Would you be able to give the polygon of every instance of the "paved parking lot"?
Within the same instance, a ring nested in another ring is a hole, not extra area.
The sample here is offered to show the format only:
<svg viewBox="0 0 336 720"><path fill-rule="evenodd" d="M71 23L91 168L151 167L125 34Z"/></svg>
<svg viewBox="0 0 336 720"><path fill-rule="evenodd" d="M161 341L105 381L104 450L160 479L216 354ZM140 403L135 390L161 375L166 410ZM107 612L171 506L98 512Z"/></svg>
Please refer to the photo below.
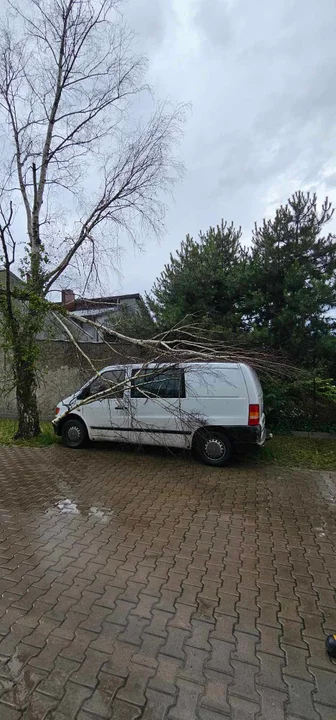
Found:
<svg viewBox="0 0 336 720"><path fill-rule="evenodd" d="M336 556L335 551L336 473L285 470L281 468L236 466L222 470L203 467L191 459L155 453L93 448L79 453L56 447L46 449L0 448L0 720L52 720L90 720L108 718L119 720L196 720L284 720L336 720L336 667L324 652L324 634L336 630Z"/></svg>

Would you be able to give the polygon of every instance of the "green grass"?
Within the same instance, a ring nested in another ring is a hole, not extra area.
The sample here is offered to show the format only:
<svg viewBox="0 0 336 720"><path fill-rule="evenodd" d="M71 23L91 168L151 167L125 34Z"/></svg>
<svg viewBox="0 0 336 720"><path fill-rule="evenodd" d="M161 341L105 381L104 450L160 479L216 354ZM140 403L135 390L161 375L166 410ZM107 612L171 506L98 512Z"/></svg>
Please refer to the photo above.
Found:
<svg viewBox="0 0 336 720"><path fill-rule="evenodd" d="M284 436L278 435L266 443L264 447L245 456L240 457L242 462L252 462L260 464L275 464L285 466L329 470L336 470L336 440L330 440L303 438L288 435ZM51 423L41 423L42 432L40 436L28 441L14 441L13 437L16 430L16 421L0 419L0 445L35 447L44 447L59 442L59 438L54 435Z"/></svg>
<svg viewBox="0 0 336 720"><path fill-rule="evenodd" d="M38 447L43 447L51 445L59 441L58 439L54 434L51 422L47 422L41 423L41 435L31 440L20 440L14 441L13 438L17 428L17 424L15 420L7 419L0 419L0 445L13 446Z"/></svg>
<svg viewBox="0 0 336 720"><path fill-rule="evenodd" d="M336 471L336 440L324 439L304 438L287 435L285 436L275 436L270 440L256 453L254 452L246 456L246 460L264 464L274 464L291 467L298 467L314 469L332 470Z"/></svg>

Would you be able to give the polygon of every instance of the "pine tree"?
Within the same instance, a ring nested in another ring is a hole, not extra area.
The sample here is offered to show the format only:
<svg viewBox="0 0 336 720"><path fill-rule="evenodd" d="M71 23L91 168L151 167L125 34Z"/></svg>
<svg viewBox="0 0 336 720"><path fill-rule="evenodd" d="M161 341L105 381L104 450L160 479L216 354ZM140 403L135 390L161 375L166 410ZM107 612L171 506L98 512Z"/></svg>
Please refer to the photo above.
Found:
<svg viewBox="0 0 336 720"><path fill-rule="evenodd" d="M171 327L188 315L192 315L196 321L202 319L203 323L235 329L240 327L242 321L241 302L241 280L242 268L245 263L245 252L240 245L241 231L223 221L217 228L210 227L206 233L200 233L198 242L188 235L175 255L170 255L170 263L166 265L147 299L149 306L162 326Z"/></svg>
<svg viewBox="0 0 336 720"><path fill-rule="evenodd" d="M336 305L336 243L334 234L324 234L324 230L334 211L330 202L326 199L318 211L316 194L296 192L285 205L278 209L273 220L264 221L261 227L255 226L250 271L249 323L251 328L260 330L268 346L288 352L294 360L301 361L306 365L314 366L323 360L325 342L329 344L335 326L328 312Z"/></svg>

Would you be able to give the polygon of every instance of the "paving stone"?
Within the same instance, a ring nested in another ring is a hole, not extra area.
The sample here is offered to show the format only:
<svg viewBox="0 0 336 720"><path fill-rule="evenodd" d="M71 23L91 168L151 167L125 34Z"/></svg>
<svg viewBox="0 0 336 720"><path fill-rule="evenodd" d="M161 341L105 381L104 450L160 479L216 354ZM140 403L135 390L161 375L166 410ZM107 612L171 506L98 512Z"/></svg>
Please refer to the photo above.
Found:
<svg viewBox="0 0 336 720"><path fill-rule="evenodd" d="M285 664L283 670L283 674L298 678L311 682L312 678L307 667L307 662L309 655L308 651L288 645L283 644L282 647L285 653Z"/></svg>
<svg viewBox="0 0 336 720"><path fill-rule="evenodd" d="M282 672L285 664L284 659L273 655L258 652L257 655L260 661L260 673L255 680L261 685L269 687L273 689L282 690L286 690L286 686L283 680Z"/></svg>
<svg viewBox="0 0 336 720"><path fill-rule="evenodd" d="M135 706L120 700L116 699L112 704L110 720L136 720L141 716L142 712L141 708Z"/></svg>
<svg viewBox="0 0 336 720"><path fill-rule="evenodd" d="M169 627L168 632L167 641L161 649L161 654L169 655L178 659L184 660L185 654L183 647L185 641L189 638L190 634L187 630L184 630L179 628Z"/></svg>
<svg viewBox="0 0 336 720"><path fill-rule="evenodd" d="M300 616L303 620L304 626L302 630L302 636L306 643L308 643L308 637L313 638L320 639L324 637L324 631L322 625L323 620L322 615L319 619L316 615L311 615L307 613L300 612Z"/></svg>
<svg viewBox="0 0 336 720"><path fill-rule="evenodd" d="M232 616L236 618L238 613L237 609L238 597L229 593L222 592L219 597L219 604L214 606L217 614L221 614L228 615Z"/></svg>
<svg viewBox="0 0 336 720"><path fill-rule="evenodd" d="M103 664L109 661L109 654L93 650L88 648L85 654L86 656L79 669L72 674L71 681L88 687L95 688L98 681L98 675Z"/></svg>
<svg viewBox="0 0 336 720"><path fill-rule="evenodd" d="M37 624L34 620L32 624L28 616L30 615L32 611L25 615L24 610L13 607L8 607L5 612L0 621L0 635L5 636L7 635L13 625L17 622L20 624L23 624L33 628L38 624L38 620L45 611L45 605L43 609L42 607L42 612L37 621ZM19 622L22 618L23 622Z"/></svg>
<svg viewBox="0 0 336 720"><path fill-rule="evenodd" d="M317 624L322 618L323 622L324 632L327 634L333 633L336 626L336 607L333 609L329 608L325 608L320 605L319 607L321 614L317 620Z"/></svg>
<svg viewBox="0 0 336 720"><path fill-rule="evenodd" d="M133 661L138 664L142 664L152 668L156 668L158 663L156 658L160 650L164 644L164 639L153 635L147 634L144 631L142 638L142 642L141 646L138 651L133 657Z"/></svg>
<svg viewBox="0 0 336 720"><path fill-rule="evenodd" d="M201 707L204 706L211 709L216 712L221 713L230 714L230 707L227 700L227 693L228 687L232 681L232 676L210 670L205 670L205 674L207 681L205 691L201 701Z"/></svg>
<svg viewBox="0 0 336 720"><path fill-rule="evenodd" d="M186 659L182 670L179 671L179 677L180 677L191 682L196 682L200 684L206 684L206 678L203 671L206 660L209 658L209 653L198 648L187 646L185 648Z"/></svg>
<svg viewBox="0 0 336 720"><path fill-rule="evenodd" d="M152 609L153 605L157 600L156 598L151 596L140 593L139 597L139 601L136 607L131 611L131 615L135 615L141 618L152 620Z"/></svg>
<svg viewBox="0 0 336 720"><path fill-rule="evenodd" d="M234 678L232 683L230 686L230 693L250 700L259 701L259 697L255 689L255 677L258 672L258 668L253 665L249 665L245 662L232 661L232 665L234 670Z"/></svg>
<svg viewBox="0 0 336 720"><path fill-rule="evenodd" d="M229 702L231 707L232 713L232 720L253 720L260 711L260 706L257 704L247 700L233 696L229 696Z"/></svg>
<svg viewBox="0 0 336 720"><path fill-rule="evenodd" d="M289 620L284 618L280 618L280 622L282 627L282 634L280 640L280 644L292 645L298 648L307 649L307 642L304 641L303 636L303 630L304 626L303 623L298 622Z"/></svg>
<svg viewBox="0 0 336 720"><path fill-rule="evenodd" d="M191 632L190 637L186 640L185 644L193 647L202 649L207 651L211 651L211 646L208 640L211 629L211 625L208 623L195 620L192 620L190 628Z"/></svg>
<svg viewBox="0 0 336 720"><path fill-rule="evenodd" d="M252 634L259 636L259 633L256 627L256 622L258 618L258 613L259 612L240 608L239 613L239 618L237 623L235 626L235 630L240 632L244 632Z"/></svg>
<svg viewBox="0 0 336 720"><path fill-rule="evenodd" d="M261 714L259 720L286 720L285 711L285 706L288 701L288 694L266 687L257 686L257 690L261 698Z"/></svg>
<svg viewBox="0 0 336 720"><path fill-rule="evenodd" d="M336 675L335 670L331 666L329 671L316 668L311 668L311 672L316 681L317 691L316 695L314 695L314 702L332 706L336 715Z"/></svg>
<svg viewBox="0 0 336 720"><path fill-rule="evenodd" d="M115 607L118 598L122 593L122 588L112 586L108 585L104 593L100 598L96 600L96 604L105 607L112 609Z"/></svg>
<svg viewBox="0 0 336 720"><path fill-rule="evenodd" d="M46 696L37 691L32 694L30 699L29 706L25 711L22 716L22 720L45 720L48 716L49 713L56 708L57 704L57 700Z"/></svg>
<svg viewBox="0 0 336 720"><path fill-rule="evenodd" d="M233 674L233 669L232 665L230 661L232 651L234 650L235 646L220 640L212 639L211 638L210 642L212 649L210 657L206 663L206 668L212 670L226 674Z"/></svg>
<svg viewBox="0 0 336 720"><path fill-rule="evenodd" d="M167 716L169 708L174 704L174 698L164 694L151 689L146 689L146 706L144 712L142 716L142 720L164 720Z"/></svg>
<svg viewBox="0 0 336 720"><path fill-rule="evenodd" d="M152 619L150 623L146 628L146 633L156 635L163 638L167 638L167 624L169 620L173 618L173 614L167 612L153 609L152 614Z"/></svg>
<svg viewBox="0 0 336 720"><path fill-rule="evenodd" d="M101 632L103 625L107 618L111 614L110 609L103 607L97 606L93 606L91 611L89 615L85 617L79 625L80 628L90 631L97 634Z"/></svg>
<svg viewBox="0 0 336 720"><path fill-rule="evenodd" d="M172 627L176 627L188 630L191 630L191 617L194 611L193 607L189 605L186 605L176 602L176 610L175 614L171 616L167 624Z"/></svg>
<svg viewBox="0 0 336 720"><path fill-rule="evenodd" d="M84 702L83 709L88 712L99 716L99 718L105 718L107 719L111 717L111 705L118 691L123 685L123 679L103 672L99 676L99 681L95 690L90 698Z"/></svg>
<svg viewBox="0 0 336 720"><path fill-rule="evenodd" d="M335 720L335 707L328 706L319 704L320 703L315 702L315 707L318 713L320 714L321 720Z"/></svg>
<svg viewBox="0 0 336 720"><path fill-rule="evenodd" d="M155 689L159 692L175 695L178 690L176 683L177 676L179 671L182 666L182 661L172 657L162 655L158 655L158 665L156 673L149 681L149 687Z"/></svg>
<svg viewBox="0 0 336 720"><path fill-rule="evenodd" d="M310 656L307 660L308 667L312 666L327 670L333 669L331 664L331 660L326 651L325 640L325 636L319 640L307 637L307 641L309 648L309 652Z"/></svg>
<svg viewBox="0 0 336 720"><path fill-rule="evenodd" d="M155 672L152 668L145 667L145 666L136 664L132 661L130 665L130 671L125 685L118 691L118 698L141 707L145 705L146 701L145 691L150 678L154 676Z"/></svg>
<svg viewBox="0 0 336 720"><path fill-rule="evenodd" d="M168 717L177 720L195 720L197 703L199 697L203 691L203 686L192 683L181 679L177 681L178 691L177 703L169 712Z"/></svg>
<svg viewBox="0 0 336 720"><path fill-rule="evenodd" d="M31 628L25 626L21 624L16 623L8 634L1 640L0 645L0 655L6 656L10 656L14 654L18 644L32 632Z"/></svg>
<svg viewBox="0 0 336 720"><path fill-rule="evenodd" d="M47 638L45 645L41 652L30 660L30 665L39 668L51 671L53 668L56 657L69 645L69 640L55 636L51 635Z"/></svg>
<svg viewBox="0 0 336 720"><path fill-rule="evenodd" d="M110 658L107 663L103 666L102 670L122 678L128 678L130 662L133 656L137 651L136 646L118 640L115 644Z"/></svg>
<svg viewBox="0 0 336 720"><path fill-rule="evenodd" d="M68 681L65 687L65 693L61 701L57 707L57 710L55 714L55 718L64 717L68 720L74 720L76 717L79 710L87 698L92 694L92 690L90 689Z"/></svg>
<svg viewBox="0 0 336 720"><path fill-rule="evenodd" d="M61 651L61 655L66 658L74 660L78 662L83 662L85 658L85 651L92 642L92 648L98 636L95 634L85 630L78 628L75 632L75 637L70 644L69 644Z"/></svg>
<svg viewBox="0 0 336 720"><path fill-rule="evenodd" d="M318 714L314 708L312 698L312 694L314 691L314 684L292 677L284 676L285 681L287 685L290 699L289 703L287 707L287 712L290 714L298 715L307 720L320 720Z"/></svg>
<svg viewBox="0 0 336 720"><path fill-rule="evenodd" d="M82 652L82 659L86 648L89 644L91 649L96 650L100 652L111 653L117 638L121 635L122 629L119 625L115 625L105 621L103 624L101 632L97 635L97 634L82 630L81 632L86 633L86 635L81 637L83 643L80 647L80 652ZM71 650L65 656L74 658L72 659L77 659L76 654L77 650L76 649L77 646L73 646Z"/></svg>
<svg viewBox="0 0 336 720"><path fill-rule="evenodd" d="M199 720L221 720L224 718L228 718L231 716L227 714L225 714L225 716L223 712L219 713L211 709L203 707L200 707L198 711L198 716Z"/></svg>
<svg viewBox="0 0 336 720"><path fill-rule="evenodd" d="M259 619L261 624L264 626L270 626L276 628L282 628L278 620L278 613L279 611L276 605L264 603L260 604L257 599L257 603L260 609L260 615Z"/></svg>
<svg viewBox="0 0 336 720"><path fill-rule="evenodd" d="M280 607L278 614L279 621L281 617L290 620L296 621L298 617L298 612L299 604L298 600L291 600L287 598L281 597L278 596ZM303 608L299 611L303 610Z"/></svg>
<svg viewBox="0 0 336 720"><path fill-rule="evenodd" d="M268 626L264 626L257 622L257 627L260 634L260 640L257 646L257 650L264 653L269 653L283 657L284 655L284 651L280 646L281 630Z"/></svg>
<svg viewBox="0 0 336 720"><path fill-rule="evenodd" d="M38 692L48 695L54 698L61 699L65 692L65 687L67 682L72 674L79 670L80 664L70 660L60 657L58 657L55 662L54 667L50 674L38 685Z"/></svg>
<svg viewBox="0 0 336 720"><path fill-rule="evenodd" d="M2 704L0 700L0 720L21 720L22 716L22 715L21 711L18 711L14 709L10 708L6 705Z"/></svg>
<svg viewBox="0 0 336 720"><path fill-rule="evenodd" d="M222 640L234 643L235 639L233 633L234 627L236 623L237 618L233 616L219 615L215 614L214 618L215 620L215 624L213 628L210 628L210 638Z"/></svg>
<svg viewBox="0 0 336 720"><path fill-rule="evenodd" d="M232 653L232 659L237 660L251 664L257 666L259 669L259 661L256 655L256 647L258 640L254 635L250 635L246 633L235 632L234 638L236 642L236 651Z"/></svg>
<svg viewBox="0 0 336 720"><path fill-rule="evenodd" d="M197 609L193 615L193 619L208 622L215 625L215 613L220 612L220 606L215 602L198 596L197 605ZM227 608L225 608L224 614L227 614Z"/></svg>
<svg viewBox="0 0 336 720"><path fill-rule="evenodd" d="M160 601L155 605L155 609L173 613L175 612L175 603L180 594L176 592L169 590L163 590L162 588L160 595ZM179 601L182 602L182 596Z"/></svg>

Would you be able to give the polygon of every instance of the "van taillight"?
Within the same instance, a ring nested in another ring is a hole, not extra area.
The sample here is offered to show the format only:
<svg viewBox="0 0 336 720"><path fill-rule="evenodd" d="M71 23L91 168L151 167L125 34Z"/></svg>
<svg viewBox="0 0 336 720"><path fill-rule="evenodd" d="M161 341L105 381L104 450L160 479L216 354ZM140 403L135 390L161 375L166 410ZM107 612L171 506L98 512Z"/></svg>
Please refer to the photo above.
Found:
<svg viewBox="0 0 336 720"><path fill-rule="evenodd" d="M255 426L259 425L260 419L260 409L259 404L250 404L249 407L249 412L248 425L251 426Z"/></svg>

